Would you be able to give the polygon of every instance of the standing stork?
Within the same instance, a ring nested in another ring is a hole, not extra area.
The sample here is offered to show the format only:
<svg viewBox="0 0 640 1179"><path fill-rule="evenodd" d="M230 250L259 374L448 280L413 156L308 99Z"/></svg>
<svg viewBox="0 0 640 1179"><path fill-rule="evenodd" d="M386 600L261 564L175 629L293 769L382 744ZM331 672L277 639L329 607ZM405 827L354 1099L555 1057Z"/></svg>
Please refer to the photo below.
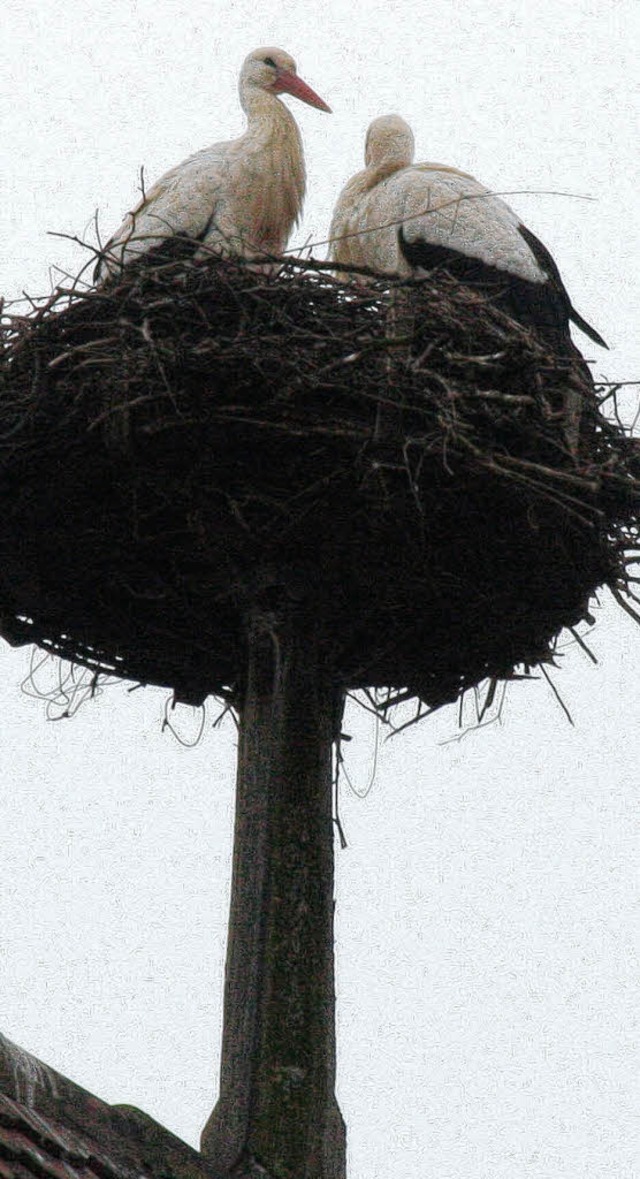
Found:
<svg viewBox="0 0 640 1179"><path fill-rule="evenodd" d="M239 78L240 102L248 123L245 133L235 140L219 142L192 155L162 176L129 214L103 250L93 276L97 283L118 272L121 266L142 255L161 240L184 234L216 253L252 256L261 254L278 255L285 249L290 233L300 217L305 190L305 169L302 142L296 121L277 95L287 93L327 113L331 109L297 74L295 61L283 50L268 47L254 50L244 61Z"/></svg>
<svg viewBox="0 0 640 1179"><path fill-rule="evenodd" d="M339 196L330 228L331 256L341 269L355 266L407 278L440 267L464 283L483 289L494 303L522 324L550 333L559 352L574 352L569 333L570 320L598 344L606 348L603 338L574 309L557 267L547 248L523 224L507 204L467 174L449 166L433 163L414 163L414 138L410 126L396 114L376 118L368 128L365 150L365 169L352 177Z"/></svg>

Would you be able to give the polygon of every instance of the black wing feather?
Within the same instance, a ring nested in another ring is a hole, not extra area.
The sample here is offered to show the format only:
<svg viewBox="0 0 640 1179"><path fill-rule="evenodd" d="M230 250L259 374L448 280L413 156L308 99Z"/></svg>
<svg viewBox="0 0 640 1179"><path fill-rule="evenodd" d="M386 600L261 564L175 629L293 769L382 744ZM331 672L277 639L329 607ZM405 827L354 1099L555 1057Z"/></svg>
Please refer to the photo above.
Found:
<svg viewBox="0 0 640 1179"><path fill-rule="evenodd" d="M399 230L399 243L401 251L410 266L426 270L443 269L460 281L484 293L491 302L522 324L550 334L559 342L563 339L570 343L569 323L570 319L595 342L607 347L601 336L582 319L572 306L556 264L546 247L522 224L519 230L541 268L548 277L547 282L534 282L450 247L431 243L427 239L406 240L401 226Z"/></svg>
<svg viewBox="0 0 640 1179"><path fill-rule="evenodd" d="M521 235L531 250L541 268L548 274L550 281L563 298L565 302L568 318L593 341L608 350L608 346L602 337L576 310L572 304L556 263L546 246L524 224L519 224L518 228Z"/></svg>
<svg viewBox="0 0 640 1179"><path fill-rule="evenodd" d="M531 281L450 247L432 244L423 238L408 242L400 227L399 244L403 255L412 267L427 270L442 269L460 281L480 291L495 306L525 326L549 333L558 341L570 339L566 301L551 283Z"/></svg>

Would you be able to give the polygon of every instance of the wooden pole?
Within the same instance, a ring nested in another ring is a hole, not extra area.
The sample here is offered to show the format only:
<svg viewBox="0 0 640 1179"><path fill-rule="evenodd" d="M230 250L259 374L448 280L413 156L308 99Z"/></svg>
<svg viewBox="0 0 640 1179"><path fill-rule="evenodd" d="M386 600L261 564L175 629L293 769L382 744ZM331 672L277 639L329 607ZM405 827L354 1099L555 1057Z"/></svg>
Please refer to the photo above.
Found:
<svg viewBox="0 0 640 1179"><path fill-rule="evenodd" d="M290 602L273 611L253 609L247 623L248 670L245 697L241 711L232 887L226 969L220 1096L202 1135L202 1149L218 1170L239 1176L265 1174L276 1179L345 1179L345 1128L335 1097L335 1004L333 939L332 747L340 724L343 699L334 682L311 610Z"/></svg>

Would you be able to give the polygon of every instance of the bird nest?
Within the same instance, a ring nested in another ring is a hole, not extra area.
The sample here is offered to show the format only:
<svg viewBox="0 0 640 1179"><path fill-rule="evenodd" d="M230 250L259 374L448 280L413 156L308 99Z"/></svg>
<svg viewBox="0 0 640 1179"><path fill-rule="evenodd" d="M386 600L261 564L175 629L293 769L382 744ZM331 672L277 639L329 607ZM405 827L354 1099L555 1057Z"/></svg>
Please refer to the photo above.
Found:
<svg viewBox="0 0 640 1179"><path fill-rule="evenodd" d="M577 354L563 358L489 305L482 295L436 272L419 284L342 285L327 277L321 266L287 264L275 278L228 259L195 260L185 243L173 241L125 269L118 281L96 291L59 291L25 318L10 320L0 373L0 633L12 643L34 643L97 671L173 688L178 699L199 703L209 692L237 697L244 675L246 619L253 608L272 609L282 596L305 602L320 628L327 660L345 689L385 687L438 707L487 677L506 678L552 658L559 631L589 618L589 601L599 586L625 591L627 551L637 544L640 467L633 442L603 415L587 369Z"/></svg>

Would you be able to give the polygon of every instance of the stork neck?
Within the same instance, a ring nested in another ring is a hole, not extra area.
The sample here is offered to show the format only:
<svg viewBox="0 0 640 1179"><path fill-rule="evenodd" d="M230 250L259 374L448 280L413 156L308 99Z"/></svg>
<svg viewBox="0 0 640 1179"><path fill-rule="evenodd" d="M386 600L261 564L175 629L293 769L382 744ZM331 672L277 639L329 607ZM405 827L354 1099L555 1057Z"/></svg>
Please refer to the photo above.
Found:
<svg viewBox="0 0 640 1179"><path fill-rule="evenodd" d="M370 165L365 171L368 178L368 183L367 187L372 187L396 173L411 165L411 160L407 160L404 156L397 155L397 156L390 155L385 158Z"/></svg>
<svg viewBox="0 0 640 1179"><path fill-rule="evenodd" d="M394 159L388 158L379 162L370 165L352 177L345 187L344 193L349 195L350 200L354 202L373 189L380 183L402 169L407 165Z"/></svg>
<svg viewBox="0 0 640 1179"><path fill-rule="evenodd" d="M242 140L244 158L253 177L250 193L246 196L247 206L252 208L251 231L248 235L254 243L267 253L279 254L285 249L291 230L300 217L305 191L305 171L302 141L296 121L285 105L274 95L252 87L243 97L248 126Z"/></svg>
<svg viewBox="0 0 640 1179"><path fill-rule="evenodd" d="M247 118L247 133L252 136L271 131L274 127L283 127L287 128L296 127L295 120L285 105L277 96L254 86L246 88L241 94L241 104Z"/></svg>

